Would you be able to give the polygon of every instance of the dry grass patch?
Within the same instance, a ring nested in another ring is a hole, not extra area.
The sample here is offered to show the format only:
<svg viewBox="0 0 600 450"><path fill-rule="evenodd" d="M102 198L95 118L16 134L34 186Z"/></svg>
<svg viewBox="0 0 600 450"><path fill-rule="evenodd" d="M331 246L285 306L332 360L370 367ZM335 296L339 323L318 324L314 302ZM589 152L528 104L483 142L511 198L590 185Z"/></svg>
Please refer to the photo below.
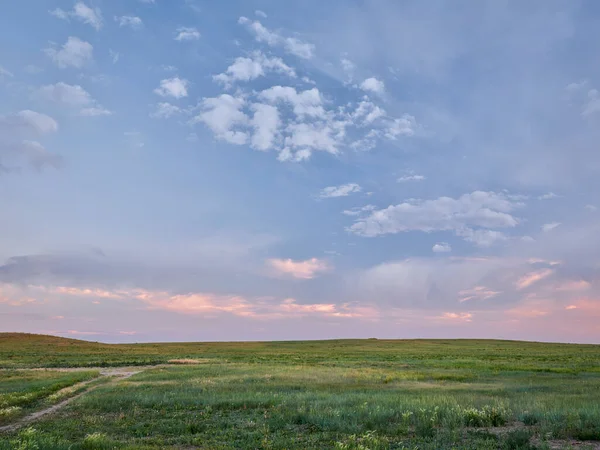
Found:
<svg viewBox="0 0 600 450"><path fill-rule="evenodd" d="M197 359L186 358L182 359L173 359L166 361L170 364L191 365L200 364L204 364L210 362L210 359Z"/></svg>

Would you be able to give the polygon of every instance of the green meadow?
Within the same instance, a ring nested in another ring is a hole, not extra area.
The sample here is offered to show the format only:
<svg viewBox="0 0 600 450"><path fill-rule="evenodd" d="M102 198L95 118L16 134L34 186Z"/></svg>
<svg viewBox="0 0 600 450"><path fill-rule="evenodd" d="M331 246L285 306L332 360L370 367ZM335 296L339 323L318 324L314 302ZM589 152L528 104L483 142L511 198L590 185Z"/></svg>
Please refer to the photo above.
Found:
<svg viewBox="0 0 600 450"><path fill-rule="evenodd" d="M0 425L18 424L30 413L77 394L72 402L36 420L0 433L0 449L322 449L517 449L600 448L600 346L481 340L357 340L247 343L195 343L110 345L36 335L0 334L0 412ZM127 376L100 370L127 366Z"/></svg>

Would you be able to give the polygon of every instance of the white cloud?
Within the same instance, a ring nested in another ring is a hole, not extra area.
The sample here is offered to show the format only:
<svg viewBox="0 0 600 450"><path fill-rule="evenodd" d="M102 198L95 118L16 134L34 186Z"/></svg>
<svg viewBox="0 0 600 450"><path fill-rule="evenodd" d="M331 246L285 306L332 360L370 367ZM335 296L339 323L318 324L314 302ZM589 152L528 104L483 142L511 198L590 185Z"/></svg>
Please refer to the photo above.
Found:
<svg viewBox="0 0 600 450"><path fill-rule="evenodd" d="M249 81L265 75L269 72L277 72L295 78L296 76L294 69L285 64L281 59L275 57L271 58L267 57L261 52L255 52L249 57L239 57L227 68L225 73L213 76L213 79L229 87L236 81Z"/></svg>
<svg viewBox="0 0 600 450"><path fill-rule="evenodd" d="M163 118L165 119L182 112L181 108L175 105L171 104L167 102L163 102L156 105L156 110L149 115L154 118Z"/></svg>
<svg viewBox="0 0 600 450"><path fill-rule="evenodd" d="M64 20L69 20L69 17L70 13L59 8L54 9L56 10L49 11L50 14L57 18Z"/></svg>
<svg viewBox="0 0 600 450"><path fill-rule="evenodd" d="M242 109L245 104L245 100L241 98L237 98L227 94L223 94L218 97L212 98L205 98L202 103L202 112L192 120L192 123L202 122L212 130L216 138L234 144L241 145L247 142L248 136L246 132L234 129L234 128L247 125L250 121Z"/></svg>
<svg viewBox="0 0 600 450"><path fill-rule="evenodd" d="M553 222L551 223L545 224L541 227L543 232L548 232L560 226L562 224L557 222Z"/></svg>
<svg viewBox="0 0 600 450"><path fill-rule="evenodd" d="M421 181L422 181L426 179L426 177L422 175L415 174L411 174L409 175L405 175L397 179L399 180L396 181L401 182Z"/></svg>
<svg viewBox="0 0 600 450"><path fill-rule="evenodd" d="M197 29L193 27L180 27L176 30L176 34L175 41L189 41L196 40L200 39L201 35Z"/></svg>
<svg viewBox="0 0 600 450"><path fill-rule="evenodd" d="M358 216L364 213L372 211L376 209L376 206L372 205L365 205L367 206L359 207L355 207L348 210L346 210L342 211L342 214L349 216Z"/></svg>
<svg viewBox="0 0 600 450"><path fill-rule="evenodd" d="M322 199L329 198L343 197L351 194L360 192L362 189L359 184L353 183L348 183L343 185L326 187L319 193L318 197Z"/></svg>
<svg viewBox="0 0 600 450"><path fill-rule="evenodd" d="M550 192L539 196L538 199L541 200L547 200L556 198L560 197L558 195L552 192Z"/></svg>
<svg viewBox="0 0 600 450"><path fill-rule="evenodd" d="M289 147L296 148L302 150L309 148L328 152L332 154L338 154L339 139L336 135L336 131L325 122L316 122L314 123L293 123L287 126L286 131L290 134L285 139L285 145ZM305 155L310 156L310 152Z"/></svg>
<svg viewBox="0 0 600 450"><path fill-rule="evenodd" d="M294 151L287 147L285 147L280 151L277 159L281 162L300 162L308 160L311 157L312 153L310 149L301 149L294 152Z"/></svg>
<svg viewBox="0 0 600 450"><path fill-rule="evenodd" d="M255 10L255 15L263 18L267 18L268 17L266 13L261 10Z"/></svg>
<svg viewBox="0 0 600 450"><path fill-rule="evenodd" d="M85 106L94 103L93 99L89 93L79 85L70 85L63 82L60 82L53 85L47 85L40 88L34 95L38 97L61 104L77 107Z"/></svg>
<svg viewBox="0 0 600 450"><path fill-rule="evenodd" d="M437 231L453 231L459 236L479 245L485 245L502 238L503 234L489 229L498 228L511 228L517 226L520 221L509 213L524 205L502 193L476 191L469 194L465 194L458 198L443 197L433 200L425 200L413 199L401 204L372 212L370 216L359 220L349 228L349 232L368 237L412 231L432 232Z"/></svg>
<svg viewBox="0 0 600 450"><path fill-rule="evenodd" d="M585 205L585 209L591 212L597 211L598 207L594 205L588 204L589 205Z"/></svg>
<svg viewBox="0 0 600 450"><path fill-rule="evenodd" d="M353 119L358 120L362 120L362 125L368 125L386 114L384 110L373 103L367 100L361 101L352 115Z"/></svg>
<svg viewBox="0 0 600 450"><path fill-rule="evenodd" d="M84 116L99 116L110 115L113 113L97 104L90 94L79 85L70 85L63 82L60 82L53 85L47 85L42 87L34 93L35 97L70 107L81 108L79 115Z"/></svg>
<svg viewBox="0 0 600 450"><path fill-rule="evenodd" d="M60 50L53 48L46 49L45 52L59 68L63 69L69 67L74 67L80 69L93 60L93 46L87 42L75 37L69 37L67 41Z"/></svg>
<svg viewBox="0 0 600 450"><path fill-rule="evenodd" d="M322 105L322 98L318 89L314 88L307 90L298 93L294 87L274 86L263 91L259 94L259 98L272 103L284 102L290 104L293 108L294 113L299 117L308 116L324 118L326 114L325 110Z"/></svg>
<svg viewBox="0 0 600 450"><path fill-rule="evenodd" d="M415 133L416 121L414 117L405 113L402 117L394 119L389 123L384 132L385 137L391 140L396 140L400 136L413 136Z"/></svg>
<svg viewBox="0 0 600 450"><path fill-rule="evenodd" d="M360 88L365 91L374 93L382 96L385 92L385 86L384 82L374 77L366 79L360 84Z"/></svg>
<svg viewBox="0 0 600 450"><path fill-rule="evenodd" d="M141 3L150 4L154 4L155 2L155 0L137 0Z"/></svg>
<svg viewBox="0 0 600 450"><path fill-rule="evenodd" d="M251 147L255 149L265 151L273 147L277 132L280 125L280 120L277 108L271 105L263 104L253 104L252 107L254 114L251 123L255 130L255 131L251 139Z"/></svg>
<svg viewBox="0 0 600 450"><path fill-rule="evenodd" d="M1 66L0 67L0 76L14 77L12 73Z"/></svg>
<svg viewBox="0 0 600 450"><path fill-rule="evenodd" d="M303 41L294 37L283 37L278 33L269 30L258 21L252 21L245 17L240 17L238 23L246 26L251 33L254 34L255 38L258 42L264 43L272 47L281 47L288 53L304 59L311 59L314 55L314 45Z"/></svg>
<svg viewBox="0 0 600 450"><path fill-rule="evenodd" d="M160 80L160 87L154 90L154 93L163 97L171 96L177 99L187 97L188 94L187 89L189 83L187 80L178 78L179 77L172 77L174 78Z"/></svg>
<svg viewBox="0 0 600 450"><path fill-rule="evenodd" d="M97 107L85 108L81 110L80 109L79 115L89 117L95 117L112 115L114 113L113 112L105 108L101 107Z"/></svg>
<svg viewBox="0 0 600 450"><path fill-rule="evenodd" d="M442 242L441 243L437 243L432 247L432 251L435 253L447 253L452 251L451 247L448 243Z"/></svg>
<svg viewBox="0 0 600 450"><path fill-rule="evenodd" d="M119 25L120 27L124 27L128 26L135 30L141 29L143 27L143 23L142 19L136 16L121 16L119 17L115 16L114 19Z"/></svg>
<svg viewBox="0 0 600 450"><path fill-rule="evenodd" d="M271 259L266 262L278 275L286 275L301 279L311 279L324 272L331 270L331 268L327 262L316 258L302 261L295 261L291 259Z"/></svg>
<svg viewBox="0 0 600 450"><path fill-rule="evenodd" d="M97 30L101 29L103 25L103 20L101 12L99 8L94 8L88 7L84 2L76 2L72 11L65 11L59 8L49 12L52 15L63 20L69 20L69 18L74 18L82 22L90 25Z"/></svg>
<svg viewBox="0 0 600 450"><path fill-rule="evenodd" d="M313 58L315 46L314 45L293 37L289 37L284 40L284 48L286 52L294 55L304 59L309 59Z"/></svg>

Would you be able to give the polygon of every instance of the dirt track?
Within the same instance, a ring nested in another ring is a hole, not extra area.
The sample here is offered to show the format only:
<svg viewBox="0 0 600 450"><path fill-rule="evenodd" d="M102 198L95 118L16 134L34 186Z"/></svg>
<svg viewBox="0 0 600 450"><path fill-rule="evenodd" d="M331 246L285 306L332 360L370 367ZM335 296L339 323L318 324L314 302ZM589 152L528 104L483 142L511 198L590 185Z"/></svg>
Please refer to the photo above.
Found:
<svg viewBox="0 0 600 450"><path fill-rule="evenodd" d="M156 367L158 366L140 366L136 367L95 368L41 368L32 370L48 370L66 372L74 372L81 371L98 370L100 375L96 378L72 385L61 391L70 390L75 391L105 377L114 377L114 382L128 378L147 369ZM0 433L6 433L14 431L24 426L28 425L45 416L53 413L63 408L72 402L100 386L98 385L87 389L58 403L43 409L34 412L22 418L11 424L0 427Z"/></svg>

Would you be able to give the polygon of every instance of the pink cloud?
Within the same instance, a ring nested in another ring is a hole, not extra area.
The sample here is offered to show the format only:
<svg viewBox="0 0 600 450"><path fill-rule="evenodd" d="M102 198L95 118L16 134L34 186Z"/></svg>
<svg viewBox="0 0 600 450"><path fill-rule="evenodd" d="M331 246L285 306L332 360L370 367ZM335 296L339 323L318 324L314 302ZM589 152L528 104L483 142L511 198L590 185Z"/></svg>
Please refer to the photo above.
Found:
<svg viewBox="0 0 600 450"><path fill-rule="evenodd" d="M300 279L311 279L321 273L326 272L331 269L329 265L326 261L314 258L302 261L295 261L291 259L268 259L267 264L279 275L288 275Z"/></svg>
<svg viewBox="0 0 600 450"><path fill-rule="evenodd" d="M472 300L486 300L494 297L502 293L501 292L492 290L484 286L475 286L474 288L466 290L459 291L459 302L464 302Z"/></svg>
<svg viewBox="0 0 600 450"><path fill-rule="evenodd" d="M528 273L523 276L517 281L516 286L518 290L524 289L546 278L555 272L551 269L543 269Z"/></svg>
<svg viewBox="0 0 600 450"><path fill-rule="evenodd" d="M454 321L458 321L471 322L472 318L473 318L473 314L469 313L461 313L445 312L443 315L438 317L440 319L450 320Z"/></svg>

